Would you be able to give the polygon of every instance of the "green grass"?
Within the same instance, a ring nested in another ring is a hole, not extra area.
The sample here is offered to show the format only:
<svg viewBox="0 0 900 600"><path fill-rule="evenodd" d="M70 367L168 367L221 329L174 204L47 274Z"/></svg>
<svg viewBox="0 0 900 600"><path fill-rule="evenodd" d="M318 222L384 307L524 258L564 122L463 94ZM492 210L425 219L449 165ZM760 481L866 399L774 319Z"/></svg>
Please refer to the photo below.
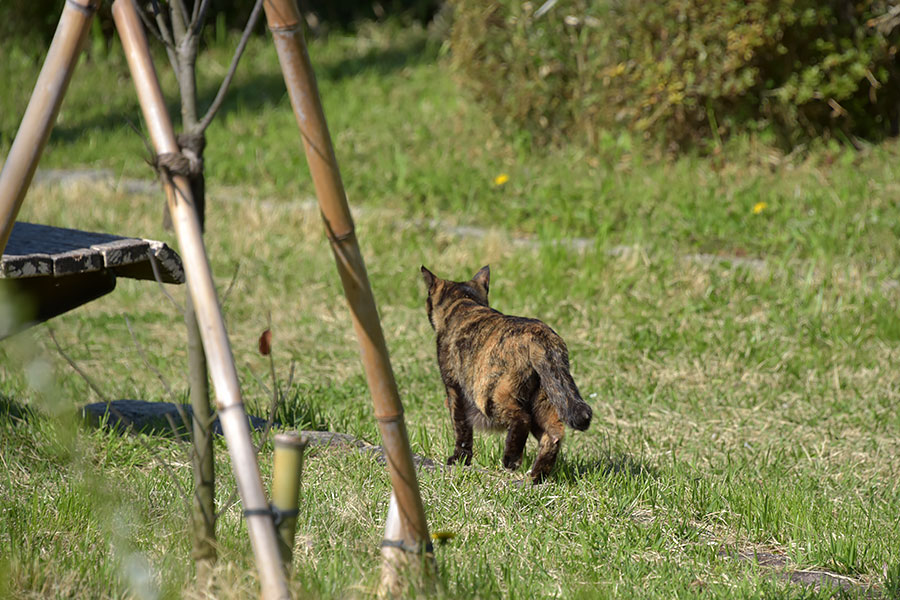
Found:
<svg viewBox="0 0 900 600"><path fill-rule="evenodd" d="M418 267L460 279L491 263L493 306L505 312L542 318L568 341L575 380L596 414L590 431L568 436L554 481L533 489L516 487L500 466L502 438L476 435L475 469L420 473L429 526L458 534L437 551L440 595L450 597L831 597L789 585L765 569L723 555L756 550L785 554L796 568L824 568L896 593L900 579L900 375L894 367L900 354L895 143L856 152L821 147L801 158L772 156L751 141L737 141L720 156L659 161L631 140L611 136L598 155L572 148L536 150L496 129L458 89L438 46L419 32L384 25L310 45L321 88L398 381L414 451L441 460L453 446ZM80 428L74 407L97 399L56 353L44 327L0 342L0 594L16 597L178 597L192 576L185 506L165 469L136 440ZM343 431L379 443L350 321L317 212L302 203L313 194L272 49L263 39L252 43L231 100L209 134L207 162L211 190L207 242L215 276L224 289L239 264L238 278L224 310L247 405L264 415L266 362L254 350L270 311L279 378L286 380L291 359L298 363L290 404L279 413L289 424ZM375 588L389 485L383 466L356 452L316 450L307 462L291 586L298 597L369 597ZM140 361L123 320L127 313L154 366L183 394L186 346L179 316L151 283L121 280L112 294L51 322L63 346L111 397L167 400L161 385ZM96 49L80 66L41 167L104 167L124 177L149 176L141 142L124 122L140 120L123 61L115 47L108 55ZM127 195L103 184L34 187L25 203L21 219L175 241L160 228L161 195ZM252 596L257 590L246 532L236 506L219 523L218 595ZM0 80L13 82L0 97L0 153L8 150L40 61L36 52L11 45L0 64ZM184 447L168 439L148 439L185 486L191 476ZM227 49L215 47L201 86L208 98L227 60ZM697 261L698 253L764 258L765 266ZM221 502L234 487L223 442L217 470ZM550 243L578 235L596 241L587 251ZM486 227L483 238L459 238L448 225ZM271 454L264 450L261 465L268 482ZM525 235L538 243L519 247L511 240ZM614 257L609 251L624 244L636 250ZM498 173L509 173L509 183L493 185Z"/></svg>

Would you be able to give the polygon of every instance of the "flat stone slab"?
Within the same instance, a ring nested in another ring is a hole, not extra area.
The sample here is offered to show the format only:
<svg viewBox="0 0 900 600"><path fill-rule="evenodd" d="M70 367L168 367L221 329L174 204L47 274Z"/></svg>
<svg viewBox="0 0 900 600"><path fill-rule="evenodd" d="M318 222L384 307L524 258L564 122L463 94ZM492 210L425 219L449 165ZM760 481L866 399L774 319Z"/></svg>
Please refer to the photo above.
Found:
<svg viewBox="0 0 900 600"><path fill-rule="evenodd" d="M85 405L81 410L82 418L92 426L97 427L104 425L124 432L133 431L146 434L170 437L176 434L183 439L188 439L188 428L184 425L179 406L190 423L192 416L192 407L186 404L177 405L170 402L153 402L129 399L121 399L108 403L101 402ZM363 453L371 453L376 455L376 460L380 463L386 463L383 446L369 444L348 434L325 431L304 430L299 433L306 439L310 447L341 448L351 448ZM413 462L417 467L432 470L445 467L427 458L414 453ZM250 427L255 430L264 431L268 420L253 415L248 415ZM215 434L224 435L218 417L213 421L212 429ZM281 427L279 423L274 422L273 428Z"/></svg>
<svg viewBox="0 0 900 600"><path fill-rule="evenodd" d="M168 402L155 402L127 399L113 401L109 403L101 402L86 405L81 409L82 416L91 426L99 427L102 423L107 427L127 431L167 436L173 436L176 432L179 437L188 437L188 428L183 422L179 406L190 423L192 416L192 407L186 404L178 405ZM251 429L265 430L267 420L249 414L248 418ZM212 431L218 435L224 435L218 417L212 423Z"/></svg>
<svg viewBox="0 0 900 600"><path fill-rule="evenodd" d="M140 433L170 437L176 434L180 438L187 440L189 436L179 411L179 405L188 420L192 419L191 406L184 404L178 405L168 402L154 402L126 399L106 403L101 402L85 405L81 411L83 419L94 427L104 426L126 432L135 431ZM386 463L384 448L379 445L372 445L349 434L326 431L303 430L299 432L311 447L353 449L364 454L374 454L377 461L382 464ZM416 467L428 470L445 469L445 465L437 463L426 457L413 454L413 461ZM266 429L267 420L248 414L250 426L253 430L262 431ZM212 428L215 434L224 435L218 417L213 421ZM273 428L281 427L279 423L274 422Z"/></svg>

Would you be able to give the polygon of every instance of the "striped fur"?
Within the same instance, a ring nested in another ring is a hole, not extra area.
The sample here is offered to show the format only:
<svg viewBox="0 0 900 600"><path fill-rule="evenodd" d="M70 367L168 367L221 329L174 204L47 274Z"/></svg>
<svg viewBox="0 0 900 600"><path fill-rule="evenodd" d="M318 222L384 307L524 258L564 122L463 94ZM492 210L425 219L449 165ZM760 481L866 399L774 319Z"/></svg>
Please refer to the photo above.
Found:
<svg viewBox="0 0 900 600"><path fill-rule="evenodd" d="M426 304L429 319L436 333L438 361L456 438L455 451L447 460L449 465L461 460L466 464L471 463L473 427L507 432L503 466L512 470L519 468L529 431L539 440L539 451L529 475L537 484L547 476L555 463L564 433L563 422L578 431L588 429L592 414L591 408L582 399L569 370L568 353L564 341L550 327L538 320L504 315L488 306L490 270L486 265L469 281L457 282L440 279L423 266L422 272L428 291Z"/></svg>

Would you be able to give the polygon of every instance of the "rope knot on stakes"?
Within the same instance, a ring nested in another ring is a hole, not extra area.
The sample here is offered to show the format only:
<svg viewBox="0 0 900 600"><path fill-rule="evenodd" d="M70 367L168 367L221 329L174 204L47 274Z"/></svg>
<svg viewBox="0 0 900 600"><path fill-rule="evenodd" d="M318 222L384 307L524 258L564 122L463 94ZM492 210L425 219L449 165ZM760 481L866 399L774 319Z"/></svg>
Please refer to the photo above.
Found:
<svg viewBox="0 0 900 600"><path fill-rule="evenodd" d="M90 17L92 17L98 8L100 3L98 0L89 0L86 4L82 4L73 0L66 0L66 4L72 8Z"/></svg>
<svg viewBox="0 0 900 600"><path fill-rule="evenodd" d="M190 178L194 178L203 173L203 153L206 143L204 133L180 133L175 137L181 152L159 153L154 164L158 171L162 169L173 175L180 175Z"/></svg>
<svg viewBox="0 0 900 600"><path fill-rule="evenodd" d="M202 228L205 222L205 184L203 180L203 173L204 167L203 154L206 144L206 139L203 131L195 133L183 132L176 136L176 141L181 151L177 152L161 153L157 155L153 165L158 174L170 177L174 175L184 176L189 180L195 208ZM171 216L166 204L163 215L163 227L167 230L172 230Z"/></svg>
<svg viewBox="0 0 900 600"><path fill-rule="evenodd" d="M191 165L191 175L195 175L202 172L203 164L203 155L206 145L206 138L203 132L194 133L188 132L182 132L176 136L176 141L182 152L188 159Z"/></svg>
<svg viewBox="0 0 900 600"><path fill-rule="evenodd" d="M262 516L266 516L267 515L272 517L274 526L280 525L286 518L297 517L299 514L299 509L281 509L271 504L270 504L268 509L247 509L243 510L243 517Z"/></svg>
<svg viewBox="0 0 900 600"><path fill-rule="evenodd" d="M381 548L388 547L397 548L409 554L423 554L423 549L421 544L415 544L411 545L402 540L393 540L383 539L380 544ZM432 542L429 540L424 545L424 553L429 554L433 554L434 551Z"/></svg>

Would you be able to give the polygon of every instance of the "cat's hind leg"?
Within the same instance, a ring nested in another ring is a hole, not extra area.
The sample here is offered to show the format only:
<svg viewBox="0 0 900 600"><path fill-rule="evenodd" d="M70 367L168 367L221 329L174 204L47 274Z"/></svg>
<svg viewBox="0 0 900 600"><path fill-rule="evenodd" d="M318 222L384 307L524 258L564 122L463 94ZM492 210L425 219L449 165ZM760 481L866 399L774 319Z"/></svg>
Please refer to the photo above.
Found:
<svg viewBox="0 0 900 600"><path fill-rule="evenodd" d="M533 422L531 428L532 432L539 441L539 447L537 456L529 474L535 484L539 483L547 477L556 462L564 434L564 426L555 407L547 400L542 392L536 401L532 415Z"/></svg>
<svg viewBox="0 0 900 600"><path fill-rule="evenodd" d="M455 434L455 446L454 453L447 460L447 465L452 465L459 461L466 465L470 465L473 453L473 428L465 405L466 401L461 390L457 387L447 385L447 404L450 412Z"/></svg>
<svg viewBox="0 0 900 600"><path fill-rule="evenodd" d="M516 420L508 427L504 453L502 461L504 468L513 471L517 470L521 465L525 446L531 424L527 416L523 413L522 418Z"/></svg>
<svg viewBox="0 0 900 600"><path fill-rule="evenodd" d="M503 467L512 471L517 470L521 465L525 446L531 426L531 417L522 407L519 403L514 382L509 379L502 379L493 391L493 397L489 400L494 419L505 427L507 431L504 453L502 460Z"/></svg>

